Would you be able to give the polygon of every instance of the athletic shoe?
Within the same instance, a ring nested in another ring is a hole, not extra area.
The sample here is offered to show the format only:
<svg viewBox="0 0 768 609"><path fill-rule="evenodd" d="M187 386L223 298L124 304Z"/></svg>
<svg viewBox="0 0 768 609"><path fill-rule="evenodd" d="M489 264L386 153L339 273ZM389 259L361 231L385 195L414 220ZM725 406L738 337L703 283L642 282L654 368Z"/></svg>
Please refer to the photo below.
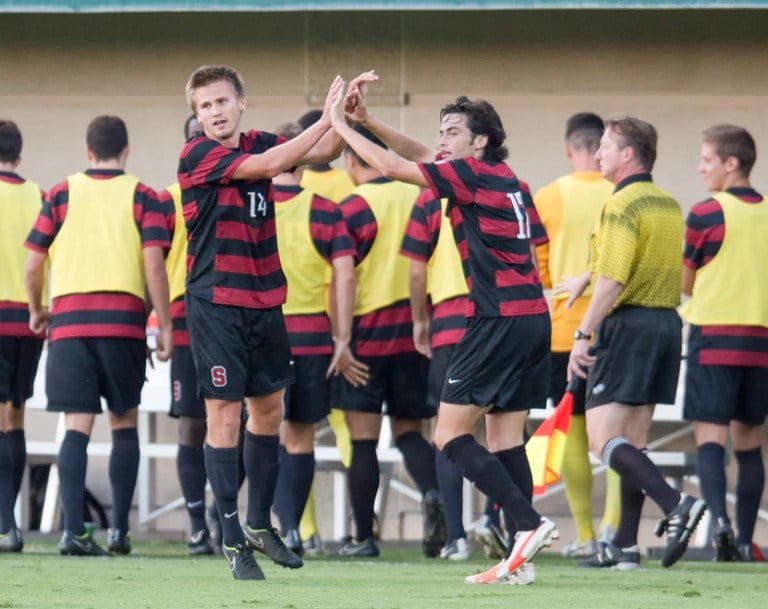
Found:
<svg viewBox="0 0 768 609"><path fill-rule="evenodd" d="M491 583L504 582L532 558L541 549L550 545L559 538L559 534L554 523L543 516L535 529L520 531L515 535L515 541L509 556L490 569L482 573L465 578L465 583Z"/></svg>
<svg viewBox="0 0 768 609"><path fill-rule="evenodd" d="M210 532L206 529L201 529L191 534L188 542L189 556L197 556L214 555L214 549L211 540Z"/></svg>
<svg viewBox="0 0 768 609"><path fill-rule="evenodd" d="M215 511L215 505L211 504L205 511L205 520L210 534L211 544L215 555L222 555L222 540L223 538L221 525L216 512Z"/></svg>
<svg viewBox="0 0 768 609"><path fill-rule="evenodd" d="M446 539L446 530L444 510L441 498L438 491L433 489L428 491L423 497L422 501L423 529L422 551L425 556L429 558L437 557L440 553L441 548L445 545Z"/></svg>
<svg viewBox="0 0 768 609"><path fill-rule="evenodd" d="M379 550L374 539L371 537L363 541L351 540L345 543L339 548L338 553L340 556L349 557L365 557L370 558L379 556Z"/></svg>
<svg viewBox="0 0 768 609"><path fill-rule="evenodd" d="M107 536L107 547L110 552L117 554L126 555L131 552L130 534L119 529L109 529Z"/></svg>
<svg viewBox="0 0 768 609"><path fill-rule="evenodd" d="M598 550L598 544L593 538L583 542L579 542L578 539L574 539L561 550L561 556L571 558L588 558L597 554Z"/></svg>
<svg viewBox="0 0 768 609"><path fill-rule="evenodd" d="M323 554L324 550L323 543L318 533L313 533L310 538L303 542L303 549L305 554L309 556L319 556Z"/></svg>
<svg viewBox="0 0 768 609"><path fill-rule="evenodd" d="M230 567L233 577L238 580L264 580L265 576L254 557L252 552L246 545L237 544L233 546L222 546L223 553Z"/></svg>
<svg viewBox="0 0 768 609"><path fill-rule="evenodd" d="M740 561L744 560L739 549L735 544L733 532L729 524L725 523L717 527L713 534L714 557L713 560L720 562Z"/></svg>
<svg viewBox="0 0 768 609"><path fill-rule="evenodd" d="M620 571L625 571L638 569L640 565L640 554L638 546L634 545L626 548L620 548L610 543L606 543L605 545L600 547L597 553L593 556L577 563L579 567L594 568L609 568Z"/></svg>
<svg viewBox="0 0 768 609"><path fill-rule="evenodd" d="M462 537L452 541L443 547L440 551L440 558L457 561L463 560L467 560L470 556L466 537Z"/></svg>
<svg viewBox="0 0 768 609"><path fill-rule="evenodd" d="M5 533L0 533L0 552L21 552L24 544L21 532L18 528L12 527Z"/></svg>
<svg viewBox="0 0 768 609"><path fill-rule="evenodd" d="M264 529L253 529L246 522L242 524L242 528L247 544L250 548L268 556L275 564L293 569L299 568L303 566L302 559L286 547L275 528Z"/></svg>
<svg viewBox="0 0 768 609"><path fill-rule="evenodd" d="M282 538L283 542L288 549L298 556L303 555L304 549L298 529L289 529L284 537Z"/></svg>
<svg viewBox="0 0 768 609"><path fill-rule="evenodd" d="M675 564L684 554L687 548L690 537L707 509L706 503L702 499L698 499L683 493L676 508L660 521L654 532L658 538L666 531L665 548L661 563L665 567L669 567Z"/></svg>
<svg viewBox="0 0 768 609"><path fill-rule="evenodd" d="M535 569L533 563L525 563L515 572L509 575L503 583L509 585L529 585L534 583L535 579Z"/></svg>
<svg viewBox="0 0 768 609"><path fill-rule="evenodd" d="M76 536L70 531L64 531L63 535L58 545L59 553L66 556L86 556L103 557L110 556L110 553L103 549L94 541L91 533L87 532L80 536Z"/></svg>
<svg viewBox="0 0 768 609"><path fill-rule="evenodd" d="M486 514L481 519L478 525L475 526L473 530L476 541L482 545L486 558L502 558L506 555L508 543L505 536L497 524L492 523Z"/></svg>

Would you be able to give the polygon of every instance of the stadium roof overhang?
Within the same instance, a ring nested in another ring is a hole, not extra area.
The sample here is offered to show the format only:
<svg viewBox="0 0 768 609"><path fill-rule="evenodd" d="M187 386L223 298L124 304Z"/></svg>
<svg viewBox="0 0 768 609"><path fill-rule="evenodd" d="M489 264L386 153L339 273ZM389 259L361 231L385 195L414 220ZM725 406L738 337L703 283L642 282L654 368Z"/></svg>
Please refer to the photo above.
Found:
<svg viewBox="0 0 768 609"><path fill-rule="evenodd" d="M95 13L205 11L216 12L239 11L328 11L403 10L463 10L546 9L713 9L768 8L768 0L631 0L627 1L607 0L0 0L0 12L11 13Z"/></svg>

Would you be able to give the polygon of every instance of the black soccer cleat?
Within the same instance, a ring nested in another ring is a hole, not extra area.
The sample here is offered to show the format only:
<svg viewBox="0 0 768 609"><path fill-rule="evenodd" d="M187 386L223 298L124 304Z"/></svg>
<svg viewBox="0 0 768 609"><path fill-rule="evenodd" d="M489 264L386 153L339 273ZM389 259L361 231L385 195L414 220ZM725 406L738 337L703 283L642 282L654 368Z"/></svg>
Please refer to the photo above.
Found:
<svg viewBox="0 0 768 609"><path fill-rule="evenodd" d="M423 531L422 548L424 556L431 558L437 557L440 553L441 548L445 545L447 535L446 530L445 518L443 504L438 491L433 489L424 494L422 501Z"/></svg>
<svg viewBox="0 0 768 609"><path fill-rule="evenodd" d="M191 534L188 543L189 556L199 556L214 555L214 548L211 542L211 536L208 529L201 529Z"/></svg>
<svg viewBox="0 0 768 609"><path fill-rule="evenodd" d="M21 532L17 527L12 527L5 533L0 533L0 552L21 552L23 548L24 544Z"/></svg>
<svg viewBox="0 0 768 609"><path fill-rule="evenodd" d="M242 528L248 547L269 557L274 563L287 568L296 569L303 566L303 560L292 551L287 548L280 537L276 529L272 528L266 529L253 529L244 521Z"/></svg>
<svg viewBox="0 0 768 609"><path fill-rule="evenodd" d="M80 556L103 557L111 556L111 554L105 550L94 541L92 534L88 532L79 536L75 535L70 531L64 531L63 535L58 545L59 553L66 556Z"/></svg>
<svg viewBox="0 0 768 609"><path fill-rule="evenodd" d="M264 580L265 576L254 557L252 552L246 545L237 544L233 546L222 545L222 552L230 567L234 579L241 580Z"/></svg>
<svg viewBox="0 0 768 609"><path fill-rule="evenodd" d="M107 547L109 551L115 554L126 555L130 554L132 548L130 540L130 533L119 529L109 529L107 536Z"/></svg>
<svg viewBox="0 0 768 609"><path fill-rule="evenodd" d="M683 494L677 506L664 518L658 524L655 531L656 536L659 537L666 531L665 547L661 563L663 567L671 567L685 554L691 535L706 511L707 507L704 500Z"/></svg>

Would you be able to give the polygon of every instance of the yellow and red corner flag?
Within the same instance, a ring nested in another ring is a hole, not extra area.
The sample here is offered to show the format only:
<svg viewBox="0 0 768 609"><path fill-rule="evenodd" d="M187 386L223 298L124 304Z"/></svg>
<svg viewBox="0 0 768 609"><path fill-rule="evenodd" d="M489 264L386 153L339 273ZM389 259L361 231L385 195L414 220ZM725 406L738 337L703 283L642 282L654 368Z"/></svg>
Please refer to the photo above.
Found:
<svg viewBox="0 0 768 609"><path fill-rule="evenodd" d="M539 426L526 443L526 451L533 479L533 496L542 495L546 492L547 486L556 483L560 478L569 424L572 413L574 400L574 393L578 390L579 384L585 382L581 377L574 376L569 383L561 400L554 410Z"/></svg>

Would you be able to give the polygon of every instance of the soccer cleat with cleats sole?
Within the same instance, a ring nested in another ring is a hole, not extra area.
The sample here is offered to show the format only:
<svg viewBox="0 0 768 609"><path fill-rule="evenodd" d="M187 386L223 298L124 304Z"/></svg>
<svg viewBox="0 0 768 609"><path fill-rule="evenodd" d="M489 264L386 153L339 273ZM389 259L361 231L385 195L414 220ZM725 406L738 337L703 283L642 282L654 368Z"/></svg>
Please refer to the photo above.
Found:
<svg viewBox="0 0 768 609"><path fill-rule="evenodd" d="M379 556L379 550L373 538L372 537L363 541L349 540L340 547L338 551L339 556L348 557L358 557L373 558Z"/></svg>
<svg viewBox="0 0 768 609"><path fill-rule="evenodd" d="M59 553L66 556L80 556L103 557L111 556L111 554L98 545L93 539L92 533L87 532L83 535L77 536L70 531L65 531L58 545Z"/></svg>
<svg viewBox="0 0 768 609"><path fill-rule="evenodd" d="M665 547L661 562L662 566L669 567L675 564L685 553L691 536L707 509L706 503L702 500L682 493L679 504L665 517L660 521L655 530L656 537L661 537L666 531Z"/></svg>
<svg viewBox="0 0 768 609"><path fill-rule="evenodd" d="M568 558L588 558L597 554L598 550L598 544L593 538L583 542L580 542L576 539L574 539L561 550L561 556Z"/></svg>
<svg viewBox="0 0 768 609"><path fill-rule="evenodd" d="M488 517L484 516L480 523L473 529L475 540L483 546L484 553L486 558L496 558L501 559L506 555L508 548L508 541L498 525L490 521Z"/></svg>
<svg viewBox="0 0 768 609"><path fill-rule="evenodd" d="M516 534L514 544L508 557L493 567L484 572L466 578L465 583L493 583L504 582L532 559L535 554L545 547L548 547L560 537L554 522L543 516L535 529L520 531Z"/></svg>
<svg viewBox="0 0 768 609"><path fill-rule="evenodd" d="M206 529L201 529L191 534L188 543L188 554L193 557L198 556L214 555L214 548L211 541L210 532Z"/></svg>
<svg viewBox="0 0 768 609"><path fill-rule="evenodd" d="M713 560L719 562L743 561L742 555L734 540L733 531L729 525L725 524L718 527L715 531L713 535L714 556Z"/></svg>
<svg viewBox="0 0 768 609"><path fill-rule="evenodd" d="M265 576L254 557L251 549L244 545L237 544L233 546L222 546L222 552L230 567L234 579L239 580L264 580Z"/></svg>
<svg viewBox="0 0 768 609"><path fill-rule="evenodd" d="M272 528L266 529L257 529L251 528L246 522L242 524L242 528L248 547L269 557L275 564L292 569L296 569L303 566L303 560L292 551L285 546L276 529Z"/></svg>
<svg viewBox="0 0 768 609"><path fill-rule="evenodd" d="M424 494L422 501L423 531L422 550L425 557L432 558L437 557L440 553L441 548L445 545L446 539L446 527L444 510L442 500L437 490L431 490Z"/></svg>
<svg viewBox="0 0 768 609"><path fill-rule="evenodd" d="M21 552L24 545L23 538L20 530L16 527L12 527L5 533L0 533L0 552L4 553Z"/></svg>

